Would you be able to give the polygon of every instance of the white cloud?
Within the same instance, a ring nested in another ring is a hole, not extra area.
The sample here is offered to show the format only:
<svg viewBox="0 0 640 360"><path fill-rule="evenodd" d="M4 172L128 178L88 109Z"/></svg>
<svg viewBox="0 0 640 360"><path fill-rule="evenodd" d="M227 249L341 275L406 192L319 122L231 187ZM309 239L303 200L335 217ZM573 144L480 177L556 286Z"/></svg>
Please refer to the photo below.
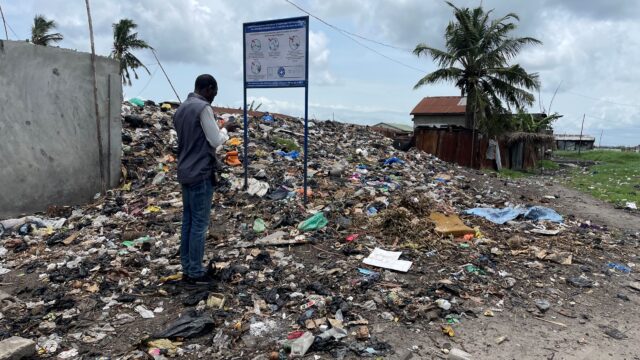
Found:
<svg viewBox="0 0 640 360"><path fill-rule="evenodd" d="M516 12L521 18L516 34L520 36L533 36L543 41L545 45L526 48L517 60L530 72L539 72L542 83L541 96L547 106L558 83L563 83L552 108L567 116L558 122L558 128L571 132L579 131L582 114L587 112L589 129L619 129L618 134L631 133L640 138L640 108L636 106L619 106L599 99L625 104L635 104L640 68L635 64L640 56L640 2L601 0L555 0L521 1L483 0L484 9L495 8L494 15ZM126 16L138 23L140 36L156 48L161 59L182 92L191 87L193 76L204 71L219 74L225 91L220 100L233 104L241 95L242 63L241 23L253 21L303 15L284 0L241 1L223 0L133 0L127 1L91 0L97 49L100 54L108 54L112 43L111 24ZM338 116L364 122L374 118L405 119L415 99L422 95L455 95L459 92L451 85L439 85L412 91L411 87L420 76L360 47L312 17L310 48L311 109L319 117L330 117L333 111ZM292 0L307 10L340 28L383 42L410 49L422 41L437 47L443 47L443 30L452 17L451 9L442 1L406 0L346 0L334 1L312 0ZM38 12L56 20L65 39L60 46L88 51L89 45L84 2L72 3L67 0L11 0L3 2L3 8L10 24L22 38L27 34L34 15ZM364 42L391 57L428 70L436 68L429 59L416 59L413 55ZM300 103L290 99L271 102L268 96L263 105L300 114ZM161 99L170 91L160 73L146 90ZM477 6L479 0L452 0L458 6ZM138 52L138 56L148 65L155 62L149 52Z"/></svg>

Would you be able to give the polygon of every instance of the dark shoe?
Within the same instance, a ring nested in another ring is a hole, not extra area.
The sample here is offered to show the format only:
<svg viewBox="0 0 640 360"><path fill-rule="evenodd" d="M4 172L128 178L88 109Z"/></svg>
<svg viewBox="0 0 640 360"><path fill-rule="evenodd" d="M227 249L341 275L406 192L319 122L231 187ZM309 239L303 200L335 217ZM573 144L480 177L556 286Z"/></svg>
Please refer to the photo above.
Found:
<svg viewBox="0 0 640 360"><path fill-rule="evenodd" d="M206 285L210 284L214 282L214 280L212 277L205 273L204 275L197 277L191 277L187 276L185 280L187 284L194 285Z"/></svg>
<svg viewBox="0 0 640 360"><path fill-rule="evenodd" d="M206 275L213 279L215 279L216 276L218 271L215 267L215 263L213 259L210 259L208 263Z"/></svg>

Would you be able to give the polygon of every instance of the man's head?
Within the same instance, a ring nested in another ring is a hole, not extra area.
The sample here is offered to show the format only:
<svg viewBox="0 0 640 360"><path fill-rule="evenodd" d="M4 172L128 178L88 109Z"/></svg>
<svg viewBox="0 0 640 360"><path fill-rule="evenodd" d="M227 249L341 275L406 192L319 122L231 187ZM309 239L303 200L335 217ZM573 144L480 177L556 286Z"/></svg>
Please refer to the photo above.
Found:
<svg viewBox="0 0 640 360"><path fill-rule="evenodd" d="M217 94L218 90L217 82L213 76L208 74L202 74L196 78L194 90L195 93L204 97L211 104Z"/></svg>

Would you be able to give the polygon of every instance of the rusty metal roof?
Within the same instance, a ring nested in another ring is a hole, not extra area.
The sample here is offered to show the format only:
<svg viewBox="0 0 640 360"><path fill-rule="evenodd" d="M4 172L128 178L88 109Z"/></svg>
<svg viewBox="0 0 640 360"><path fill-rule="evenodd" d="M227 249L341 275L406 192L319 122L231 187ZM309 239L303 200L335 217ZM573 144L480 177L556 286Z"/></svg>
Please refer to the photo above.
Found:
<svg viewBox="0 0 640 360"><path fill-rule="evenodd" d="M411 115L437 115L435 114L444 115L442 114L451 115L458 115L465 114L466 104L466 97L456 96L441 96L439 97L425 97L419 102L411 112Z"/></svg>

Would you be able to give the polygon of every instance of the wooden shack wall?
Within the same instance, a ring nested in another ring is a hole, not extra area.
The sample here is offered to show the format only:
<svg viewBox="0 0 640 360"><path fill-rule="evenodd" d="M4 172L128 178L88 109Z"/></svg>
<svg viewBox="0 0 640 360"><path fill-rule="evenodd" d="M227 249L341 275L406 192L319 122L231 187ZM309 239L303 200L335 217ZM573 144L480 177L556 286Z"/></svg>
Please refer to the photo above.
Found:
<svg viewBox="0 0 640 360"><path fill-rule="evenodd" d="M471 163L472 131L467 129L447 129L425 128L417 128L414 132L416 148L436 156L442 160L458 164L462 166L470 167ZM495 160L486 159L486 154L489 144L488 138L481 138L476 134L477 138L474 153L474 168L478 169L483 168L490 168L495 169ZM521 162L526 170L534 167L538 157L536 153L535 146L525 146L523 153L523 158ZM502 168L511 168L512 161L509 149L505 141L499 141L501 159Z"/></svg>

